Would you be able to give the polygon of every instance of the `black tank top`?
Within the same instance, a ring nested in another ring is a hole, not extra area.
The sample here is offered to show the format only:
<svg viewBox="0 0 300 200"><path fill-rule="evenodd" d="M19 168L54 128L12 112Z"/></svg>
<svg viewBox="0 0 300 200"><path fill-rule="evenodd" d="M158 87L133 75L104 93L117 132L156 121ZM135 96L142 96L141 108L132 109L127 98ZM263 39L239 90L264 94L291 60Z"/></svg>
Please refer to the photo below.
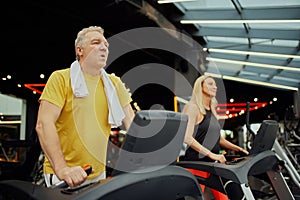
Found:
<svg viewBox="0 0 300 200"><path fill-rule="evenodd" d="M195 125L194 134L194 138L201 144L212 152L218 154L219 154L220 148L219 144L220 140L220 129L221 131L220 125L218 121L214 115L212 114L211 110L206 110L206 115L204 115L204 118L199 124ZM195 161L199 160L204 161L212 161L211 159L205 156L204 156L190 147L186 150L184 157L183 155L182 160L191 161Z"/></svg>

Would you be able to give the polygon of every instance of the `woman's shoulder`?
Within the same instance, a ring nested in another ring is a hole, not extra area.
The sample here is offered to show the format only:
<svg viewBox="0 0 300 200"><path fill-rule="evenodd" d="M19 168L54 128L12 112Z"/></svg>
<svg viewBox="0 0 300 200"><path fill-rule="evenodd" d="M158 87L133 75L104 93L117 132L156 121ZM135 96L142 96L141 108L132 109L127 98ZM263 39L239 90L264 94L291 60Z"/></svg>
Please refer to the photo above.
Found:
<svg viewBox="0 0 300 200"><path fill-rule="evenodd" d="M183 109L183 112L194 113L198 113L198 109L199 110L197 105L196 104L192 102L187 102L189 103L186 103Z"/></svg>
<svg viewBox="0 0 300 200"><path fill-rule="evenodd" d="M186 103L185 106L186 107L194 108L198 108L198 105L195 103L190 101Z"/></svg>

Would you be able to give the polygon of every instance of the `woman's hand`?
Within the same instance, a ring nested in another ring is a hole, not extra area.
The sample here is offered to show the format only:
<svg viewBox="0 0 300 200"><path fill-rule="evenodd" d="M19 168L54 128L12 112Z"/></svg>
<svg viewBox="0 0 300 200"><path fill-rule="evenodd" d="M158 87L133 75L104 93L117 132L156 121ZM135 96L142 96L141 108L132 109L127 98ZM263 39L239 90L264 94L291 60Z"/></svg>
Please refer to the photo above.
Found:
<svg viewBox="0 0 300 200"><path fill-rule="evenodd" d="M213 160L214 160L221 163L225 163L226 161L226 159L224 155L220 154L215 154L211 152L206 155Z"/></svg>
<svg viewBox="0 0 300 200"><path fill-rule="evenodd" d="M249 155L249 152L246 150L242 148L241 149L240 147L239 152L241 152L246 155Z"/></svg>

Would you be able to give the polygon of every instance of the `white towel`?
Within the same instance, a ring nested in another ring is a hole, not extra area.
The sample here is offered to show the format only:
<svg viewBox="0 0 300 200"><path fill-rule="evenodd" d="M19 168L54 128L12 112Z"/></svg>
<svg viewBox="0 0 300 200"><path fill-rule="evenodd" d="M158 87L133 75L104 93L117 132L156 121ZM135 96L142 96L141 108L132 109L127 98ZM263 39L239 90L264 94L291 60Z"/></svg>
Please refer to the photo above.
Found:
<svg viewBox="0 0 300 200"><path fill-rule="evenodd" d="M70 71L71 86L73 91L73 94L77 97L84 97L88 96L88 91L84 77L82 72L81 69L79 62L76 60L71 64Z"/></svg>
<svg viewBox="0 0 300 200"><path fill-rule="evenodd" d="M103 82L107 100L108 104L109 115L108 119L108 123L112 125L119 126L122 124L122 121L125 117L121 104L120 104L118 96L114 86L104 69L101 69L101 75ZM78 61L76 60L71 64L70 71L71 86L74 94L77 97L84 97L88 96L88 90L86 84L80 65Z"/></svg>

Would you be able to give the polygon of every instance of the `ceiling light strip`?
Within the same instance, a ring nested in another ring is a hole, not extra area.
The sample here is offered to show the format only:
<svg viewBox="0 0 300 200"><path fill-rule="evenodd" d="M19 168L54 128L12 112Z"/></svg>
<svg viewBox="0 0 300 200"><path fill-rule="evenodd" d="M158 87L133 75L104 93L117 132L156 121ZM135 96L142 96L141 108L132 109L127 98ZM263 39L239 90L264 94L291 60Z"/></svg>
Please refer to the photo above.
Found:
<svg viewBox="0 0 300 200"><path fill-rule="evenodd" d="M23 123L19 120L13 121L1 121L0 119L0 124L20 124Z"/></svg>
<svg viewBox="0 0 300 200"><path fill-rule="evenodd" d="M225 75L221 75L221 78L224 79L234 81L241 82L249 84L253 84L257 85L270 87L283 89L290 90L298 91L298 88L294 87L281 85L277 84L268 83L266 82L258 81L247 79L246 79L235 77ZM220 74L207 73L205 72L206 75L209 75L213 77L220 77Z"/></svg>
<svg viewBox="0 0 300 200"><path fill-rule="evenodd" d="M246 111L246 108L225 108L221 109L218 109L217 112L220 113L224 113L228 112L232 113L235 112Z"/></svg>
<svg viewBox="0 0 300 200"><path fill-rule="evenodd" d="M46 85L44 84L24 84L25 87L39 94L43 94L41 93L43 92L33 87L43 87Z"/></svg>
<svg viewBox="0 0 300 200"><path fill-rule="evenodd" d="M219 102L218 107L246 107L247 105L247 103L220 103ZM263 106L267 105L267 102L254 102L250 103L250 106Z"/></svg>
<svg viewBox="0 0 300 200"><path fill-rule="evenodd" d="M295 19L293 20L181 20L180 23L183 24L232 24L249 23L284 23L300 23L300 19Z"/></svg>
<svg viewBox="0 0 300 200"><path fill-rule="evenodd" d="M258 56L273 57L290 58L300 59L300 56L298 55L280 54L271 53L259 52L246 51L234 50L223 49L209 48L203 48L203 50L208 52L223 53L233 54L246 55L253 55Z"/></svg>
<svg viewBox="0 0 300 200"><path fill-rule="evenodd" d="M176 100L180 102L185 104L188 103L188 100L185 99L178 96L175 96Z"/></svg>
<svg viewBox="0 0 300 200"><path fill-rule="evenodd" d="M215 62L226 63L232 64L245 65L249 65L257 67L269 68L274 69L279 69L283 70L296 71L300 72L300 68L284 66L276 65L266 64L250 62L242 61L233 60L223 59L215 58L211 57L207 57L206 60Z"/></svg>
<svg viewBox="0 0 300 200"><path fill-rule="evenodd" d="M156 2L160 4L169 3L173 3L184 2L197 1L195 0L160 0Z"/></svg>
<svg viewBox="0 0 300 200"><path fill-rule="evenodd" d="M259 85L273 87L277 88L293 90L298 91L298 88L295 87L285 86L277 84L268 83L259 81L252 80L240 78L228 76L223 76L223 79L235 81L247 83Z"/></svg>

